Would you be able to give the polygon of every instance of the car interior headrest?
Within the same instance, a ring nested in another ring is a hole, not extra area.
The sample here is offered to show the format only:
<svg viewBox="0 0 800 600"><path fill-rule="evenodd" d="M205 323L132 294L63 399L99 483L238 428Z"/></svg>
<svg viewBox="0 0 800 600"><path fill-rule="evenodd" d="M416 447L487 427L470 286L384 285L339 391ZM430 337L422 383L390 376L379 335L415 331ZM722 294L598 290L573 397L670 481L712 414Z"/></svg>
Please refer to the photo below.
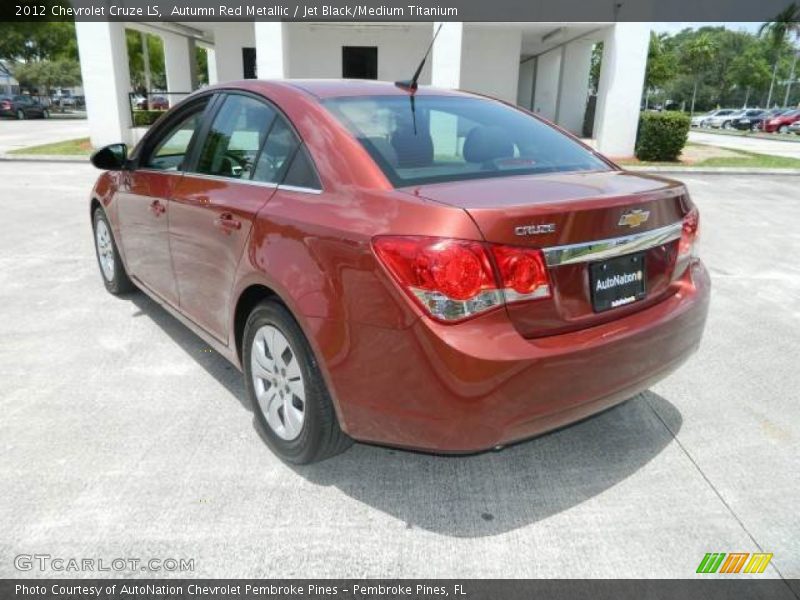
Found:
<svg viewBox="0 0 800 600"><path fill-rule="evenodd" d="M423 167L432 165L434 152L432 139L429 132L418 129L416 134L412 128L403 128L395 131L391 137L391 144L397 156L397 166L401 168L406 168Z"/></svg>
<svg viewBox="0 0 800 600"><path fill-rule="evenodd" d="M463 148L463 154L465 161L473 163L482 163L504 157L514 157L514 145L506 131L502 128L494 126L477 126L472 129L466 137Z"/></svg>

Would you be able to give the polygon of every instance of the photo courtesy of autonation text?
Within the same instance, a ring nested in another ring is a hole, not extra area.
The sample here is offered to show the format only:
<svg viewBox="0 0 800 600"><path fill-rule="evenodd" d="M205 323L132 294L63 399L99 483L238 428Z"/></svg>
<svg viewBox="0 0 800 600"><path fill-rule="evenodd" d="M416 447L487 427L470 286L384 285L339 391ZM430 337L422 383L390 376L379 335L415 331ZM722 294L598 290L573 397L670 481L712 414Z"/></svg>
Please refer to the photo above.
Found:
<svg viewBox="0 0 800 600"><path fill-rule="evenodd" d="M0 248L0 600L673 600L800 600L800 262L800 0L61 0L10 0L0 3L0 204L8 217Z"/></svg>

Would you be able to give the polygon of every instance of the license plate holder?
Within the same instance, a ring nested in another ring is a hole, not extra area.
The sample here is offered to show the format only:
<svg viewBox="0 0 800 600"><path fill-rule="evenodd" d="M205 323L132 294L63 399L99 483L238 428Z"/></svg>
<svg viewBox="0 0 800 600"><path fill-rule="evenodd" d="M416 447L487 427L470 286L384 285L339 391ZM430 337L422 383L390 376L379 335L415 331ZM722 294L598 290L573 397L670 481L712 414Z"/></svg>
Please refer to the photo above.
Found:
<svg viewBox="0 0 800 600"><path fill-rule="evenodd" d="M595 312L602 312L630 304L645 298L647 293L645 259L645 253L636 253L612 258L589 265L592 306Z"/></svg>

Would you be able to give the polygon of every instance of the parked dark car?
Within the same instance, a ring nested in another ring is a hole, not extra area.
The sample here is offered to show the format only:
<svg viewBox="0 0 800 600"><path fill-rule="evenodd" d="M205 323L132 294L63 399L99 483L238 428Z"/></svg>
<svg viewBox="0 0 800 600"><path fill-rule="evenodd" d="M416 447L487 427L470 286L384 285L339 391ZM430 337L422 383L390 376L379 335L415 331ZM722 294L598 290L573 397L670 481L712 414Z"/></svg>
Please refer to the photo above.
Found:
<svg viewBox="0 0 800 600"><path fill-rule="evenodd" d="M0 97L0 116L7 116L14 117L18 119L37 118L49 118L49 112L47 108L34 99L28 96L19 95L17 96L8 96Z"/></svg>
<svg viewBox="0 0 800 600"><path fill-rule="evenodd" d="M743 130L757 131L765 117L769 116L769 112L763 109L747 109L740 115L731 121L731 126L736 129Z"/></svg>
<svg viewBox="0 0 800 600"><path fill-rule="evenodd" d="M588 417L640 393L683 363L700 344L709 301L710 279L694 247L700 216L683 183L626 171L540 118L489 98L455 91L358 81L277 81L247 80L208 87L188 97L162 117L129 155L124 144L109 145L93 154L93 165L105 170L91 193L90 208L100 273L112 295L141 288L245 373L243 385L268 444L287 462L315 462L345 449L352 439L443 453L473 452L512 443Z"/></svg>

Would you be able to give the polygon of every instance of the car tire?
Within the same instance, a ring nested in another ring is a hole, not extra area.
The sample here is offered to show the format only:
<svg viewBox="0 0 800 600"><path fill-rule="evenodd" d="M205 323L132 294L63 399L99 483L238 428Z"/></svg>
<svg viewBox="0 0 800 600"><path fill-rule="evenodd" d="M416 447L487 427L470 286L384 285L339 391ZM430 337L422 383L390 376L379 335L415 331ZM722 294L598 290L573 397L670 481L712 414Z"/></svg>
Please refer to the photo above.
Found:
<svg viewBox="0 0 800 600"><path fill-rule="evenodd" d="M730 130L731 129L731 125L730 121L724 121L722 125L722 129L726 130Z"/></svg>
<svg viewBox="0 0 800 600"><path fill-rule="evenodd" d="M42 118L44 119L48 119L50 118L50 114L48 110L46 108L42 113Z"/></svg>
<svg viewBox="0 0 800 600"><path fill-rule="evenodd" d="M778 131L779 133L784 134L788 133L788 126L786 125L781 125L778 129Z"/></svg>
<svg viewBox="0 0 800 600"><path fill-rule="evenodd" d="M114 295L120 295L135 291L136 288L126 272L114 239L111 226L103 210L98 207L93 214L93 231L96 254L102 280L107 291Z"/></svg>
<svg viewBox="0 0 800 600"><path fill-rule="evenodd" d="M753 132L757 132L759 129L758 125L759 124L755 123L750 126L750 131Z"/></svg>
<svg viewBox="0 0 800 600"><path fill-rule="evenodd" d="M247 319L243 336L242 359L246 390L258 422L269 446L282 460L295 464L305 464L322 461L344 451L352 444L352 440L341 430L330 395L310 346L300 327L285 306L274 300L266 300L256 306Z"/></svg>
<svg viewBox="0 0 800 600"><path fill-rule="evenodd" d="M23 110L19 109L16 112L16 118L19 120L23 120L27 117L26 116Z"/></svg>

